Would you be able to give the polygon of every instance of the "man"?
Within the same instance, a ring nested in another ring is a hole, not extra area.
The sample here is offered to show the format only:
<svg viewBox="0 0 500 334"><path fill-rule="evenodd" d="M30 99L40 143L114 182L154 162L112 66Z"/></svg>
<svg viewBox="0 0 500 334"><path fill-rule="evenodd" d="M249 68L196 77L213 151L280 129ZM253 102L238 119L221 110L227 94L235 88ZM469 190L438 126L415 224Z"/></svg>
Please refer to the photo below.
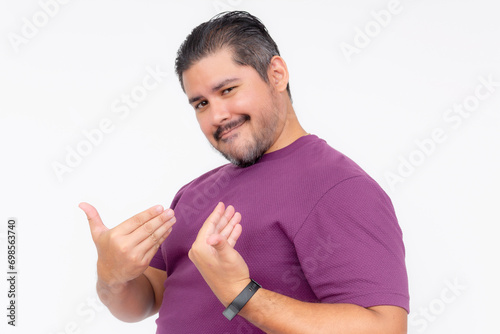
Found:
<svg viewBox="0 0 500 334"><path fill-rule="evenodd" d="M115 316L125 321L138 321L159 312L157 323L159 333L405 333L409 300L402 237L390 200L378 185L356 164L301 127L292 107L287 68L267 30L258 19L245 12L230 12L216 17L194 29L179 49L176 68L182 86L194 110L201 129L211 144L231 162L201 176L180 189L168 210L156 206L137 215L109 231L103 224L96 210L86 202L79 205L87 215L98 252L98 294Z"/></svg>

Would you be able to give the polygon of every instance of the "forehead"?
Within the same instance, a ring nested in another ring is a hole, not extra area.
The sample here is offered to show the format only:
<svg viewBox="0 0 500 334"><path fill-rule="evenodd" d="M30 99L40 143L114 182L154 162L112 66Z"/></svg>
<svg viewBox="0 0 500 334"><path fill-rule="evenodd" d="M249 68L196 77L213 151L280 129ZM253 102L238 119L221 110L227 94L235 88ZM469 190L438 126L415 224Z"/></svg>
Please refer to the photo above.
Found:
<svg viewBox="0 0 500 334"><path fill-rule="evenodd" d="M195 94L202 94L226 80L235 78L242 79L251 79L259 77L257 71L250 66L241 65L235 62L232 56L232 52L227 49L222 49L199 60L186 70L182 75L185 92L189 96Z"/></svg>

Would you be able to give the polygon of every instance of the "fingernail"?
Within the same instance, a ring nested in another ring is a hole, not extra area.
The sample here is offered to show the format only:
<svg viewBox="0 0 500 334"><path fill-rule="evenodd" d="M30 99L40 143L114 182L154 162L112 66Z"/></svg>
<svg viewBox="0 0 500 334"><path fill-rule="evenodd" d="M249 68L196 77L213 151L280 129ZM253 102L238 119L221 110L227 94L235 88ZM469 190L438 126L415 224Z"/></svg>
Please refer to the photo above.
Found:
<svg viewBox="0 0 500 334"><path fill-rule="evenodd" d="M166 219L171 219L174 215L174 213L172 209L169 209L167 210L165 215Z"/></svg>
<svg viewBox="0 0 500 334"><path fill-rule="evenodd" d="M159 205L155 207L155 211L158 213L164 212L163 211L163 207L160 205Z"/></svg>

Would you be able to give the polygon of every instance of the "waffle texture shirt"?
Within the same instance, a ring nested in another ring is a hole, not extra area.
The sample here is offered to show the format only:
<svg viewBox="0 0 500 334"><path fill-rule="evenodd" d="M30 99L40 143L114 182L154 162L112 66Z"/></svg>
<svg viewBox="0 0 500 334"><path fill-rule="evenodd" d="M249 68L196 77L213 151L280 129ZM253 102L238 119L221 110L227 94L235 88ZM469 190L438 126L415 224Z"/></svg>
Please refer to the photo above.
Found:
<svg viewBox="0 0 500 334"><path fill-rule="evenodd" d="M168 272L163 300L157 321L157 334L174 333L264 333L238 315L230 322L222 314L224 307L212 292L188 256L188 252L205 220L220 201L233 206L242 216L242 233L235 247L249 266L250 276L264 288L302 301L320 303L351 303L366 307L378 305L395 305L409 310L408 284L402 235L391 201L379 185L351 160L331 147L323 140L314 135L306 135L284 148L264 155L256 164L246 168L240 168L230 164L219 167L203 175L181 188L170 207L175 210L177 221L171 234L161 246L150 265Z"/></svg>

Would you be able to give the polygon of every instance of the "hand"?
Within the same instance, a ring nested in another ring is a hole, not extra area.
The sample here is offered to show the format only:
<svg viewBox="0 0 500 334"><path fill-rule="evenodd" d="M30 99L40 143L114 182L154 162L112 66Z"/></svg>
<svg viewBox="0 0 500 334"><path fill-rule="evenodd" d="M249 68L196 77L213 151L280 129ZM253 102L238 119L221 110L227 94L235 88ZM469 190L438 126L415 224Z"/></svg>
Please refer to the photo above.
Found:
<svg viewBox="0 0 500 334"><path fill-rule="evenodd" d="M134 216L112 229L108 229L103 223L96 209L88 203L80 203L79 207L84 211L88 219L92 237L98 251L97 272L100 281L111 287L119 287L139 276L148 268L150 262L161 244L169 235L176 220L172 209L164 210L162 206L155 206Z"/></svg>
<svg viewBox="0 0 500 334"><path fill-rule="evenodd" d="M234 299L246 286L250 281L248 267L242 257L234 248L237 240L241 234L242 228L240 224L241 216L232 206L228 206L226 210L223 203L219 203L212 213L206 220L201 228L193 245L189 252L189 257L219 300L227 307Z"/></svg>

